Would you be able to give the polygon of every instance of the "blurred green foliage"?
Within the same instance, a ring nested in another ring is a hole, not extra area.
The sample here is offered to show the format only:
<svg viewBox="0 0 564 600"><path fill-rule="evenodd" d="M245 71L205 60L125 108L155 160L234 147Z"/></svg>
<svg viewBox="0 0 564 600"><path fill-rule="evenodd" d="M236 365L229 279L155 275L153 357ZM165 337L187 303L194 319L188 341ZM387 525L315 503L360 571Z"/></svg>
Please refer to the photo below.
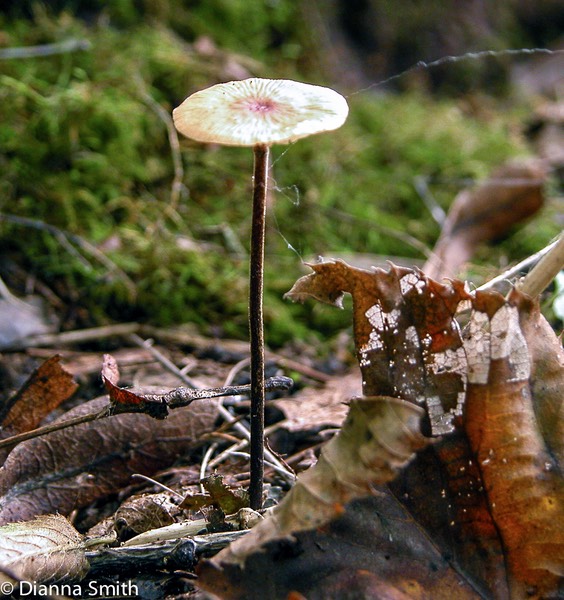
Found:
<svg viewBox="0 0 564 600"><path fill-rule="evenodd" d="M62 12L50 11L37 4L28 12L15 10L0 17L3 48L55 43L73 38L90 42L87 50L44 57L0 60L0 213L35 220L34 229L8 217L0 218L0 275L16 264L53 289L69 308L68 327L135 319L165 325L194 322L208 333L241 337L247 336L247 248L250 225L250 177L253 154L247 149L208 147L182 139L183 188L173 190L174 166L166 115L191 92L238 74L319 81L319 74L304 69L305 33L300 30L296 4L288 1L228 0L143 3L126 0L111 3L67 2ZM507 157L527 152L513 113L498 105L478 116L459 101L427 97L417 92L386 97L366 92L350 96L351 117L341 130L274 149L265 299L268 343L274 346L318 332L329 337L348 321L348 317L321 307L289 305L281 297L304 271L301 259L346 252L425 258L411 237L430 248L439 231L414 188L414 176L426 177L438 202L445 208L467 180L481 179ZM548 217L536 223L531 242L510 240L505 247L516 257L539 248L556 230ZM111 269L98 255L68 235L90 242L115 264ZM42 224L58 228L58 234L40 228Z"/></svg>

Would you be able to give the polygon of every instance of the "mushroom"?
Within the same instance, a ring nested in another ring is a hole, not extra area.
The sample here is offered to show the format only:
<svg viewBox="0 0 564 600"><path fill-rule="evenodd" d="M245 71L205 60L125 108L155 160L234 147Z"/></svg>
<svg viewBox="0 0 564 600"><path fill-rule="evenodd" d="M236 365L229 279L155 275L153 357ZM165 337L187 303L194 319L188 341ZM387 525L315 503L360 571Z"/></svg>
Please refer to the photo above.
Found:
<svg viewBox="0 0 564 600"><path fill-rule="evenodd" d="M174 124L180 133L199 142L239 146L252 146L254 151L253 204L250 261L249 320L250 327L251 385L250 507L257 510L262 504L264 438L264 357L263 300L264 248L269 155L269 145L287 143L313 134L336 129L344 123L348 114L348 104L340 94L328 88L293 81L252 78L244 80L218 84L190 95L173 113Z"/></svg>

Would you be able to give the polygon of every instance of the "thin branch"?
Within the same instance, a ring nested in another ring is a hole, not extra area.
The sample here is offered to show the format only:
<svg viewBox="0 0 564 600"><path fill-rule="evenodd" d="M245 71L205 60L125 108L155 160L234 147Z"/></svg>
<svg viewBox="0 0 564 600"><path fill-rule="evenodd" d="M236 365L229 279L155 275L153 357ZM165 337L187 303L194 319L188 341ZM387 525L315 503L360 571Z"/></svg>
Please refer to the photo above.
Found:
<svg viewBox="0 0 564 600"><path fill-rule="evenodd" d="M428 210L432 217L438 225L442 227L444 225L446 218L446 214L442 207L438 203L429 190L428 182L428 178L423 176L416 176L414 179L414 186L416 191Z"/></svg>
<svg viewBox="0 0 564 600"><path fill-rule="evenodd" d="M174 176L171 186L170 199L170 203L167 209L172 213L176 212L180 201L182 192L185 188L183 181L184 179L184 169L180 149L180 145L177 131L172 120L170 113L161 106L146 90L144 83L139 76L137 82L140 93L145 103L153 110L166 126L171 155L173 164Z"/></svg>
<svg viewBox="0 0 564 600"><path fill-rule="evenodd" d="M170 372L175 375L187 386L193 388L197 387L195 383L165 356L153 346L151 340L143 340L140 336L135 333L131 333L128 337L128 339L140 347L148 350L157 361Z"/></svg>
<svg viewBox="0 0 564 600"><path fill-rule="evenodd" d="M546 255L551 252L554 247L558 244L561 243L563 238L561 237L560 239L553 242L544 248L515 265L477 288L480 291L489 290L498 288L500 284L507 283L511 285L511 280L517 277L531 267L535 265ZM550 281L554 278L554 274Z"/></svg>
<svg viewBox="0 0 564 600"><path fill-rule="evenodd" d="M138 473L131 474L131 478L141 479L152 484L181 499L181 500L185 499L183 495L162 483L152 478L142 474Z"/></svg>
<svg viewBox="0 0 564 600"><path fill-rule="evenodd" d="M130 405L124 404L109 404L96 413L90 413L68 420L49 424L30 431L0 440L0 448L12 446L23 441L80 424L112 416L116 414L131 413L140 413L139 406L135 404ZM233 395L250 394L251 385L243 385L241 386L229 386L221 388L199 389L178 388L167 393L159 395L155 394L142 396L149 402L157 402L164 403L167 407L172 409L188 405L193 401ZM268 379L265 383L265 388L269 390L288 389L292 384L292 380L285 377L276 377Z"/></svg>
<svg viewBox="0 0 564 600"><path fill-rule="evenodd" d="M542 257L531 271L516 286L520 291L534 297L540 295L556 276L564 267L564 233L562 233L559 238Z"/></svg>
<svg viewBox="0 0 564 600"><path fill-rule="evenodd" d="M56 43L32 46L24 47L6 48L0 49L0 59L17 59L49 56L59 54L90 50L92 46L90 40L70 39L65 41Z"/></svg>
<svg viewBox="0 0 564 600"><path fill-rule="evenodd" d="M143 394L142 398L148 402L158 402L163 403L172 409L189 405L193 400L209 399L217 397L226 396L246 395L250 393L251 389L251 384L231 386L225 386L213 388L199 389L180 387L172 390L163 394ZM282 376L268 378L264 383L265 391L282 390L287 390L292 387L293 382L290 378Z"/></svg>
<svg viewBox="0 0 564 600"><path fill-rule="evenodd" d="M90 413L70 419L64 421L52 423L29 431L0 440L0 448L14 446L21 442L34 438L81 424L105 418L110 416L111 405L108 405L98 412L94 413Z"/></svg>
<svg viewBox="0 0 564 600"><path fill-rule="evenodd" d="M0 213L0 219L13 224L48 232L71 254L80 260L82 264L91 269L93 267L77 251L70 243L71 242L92 256L107 269L109 273L118 275L123 281L131 297L135 297L137 292L135 283L131 280L127 274L93 244L80 236L64 231L57 227L42 221L5 213Z"/></svg>

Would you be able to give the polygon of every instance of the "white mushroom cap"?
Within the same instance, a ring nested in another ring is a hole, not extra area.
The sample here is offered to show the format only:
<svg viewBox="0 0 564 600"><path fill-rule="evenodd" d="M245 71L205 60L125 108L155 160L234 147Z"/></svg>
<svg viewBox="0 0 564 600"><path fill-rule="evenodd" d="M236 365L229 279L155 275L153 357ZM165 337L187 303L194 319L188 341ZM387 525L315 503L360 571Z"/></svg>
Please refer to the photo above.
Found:
<svg viewBox="0 0 564 600"><path fill-rule="evenodd" d="M184 135L200 142L239 146L269 145L276 143L288 143L306 136L336 129L344 123L348 114L348 106L345 98L332 89L288 80L276 80L252 78L215 85L193 94L172 112L176 128Z"/></svg>

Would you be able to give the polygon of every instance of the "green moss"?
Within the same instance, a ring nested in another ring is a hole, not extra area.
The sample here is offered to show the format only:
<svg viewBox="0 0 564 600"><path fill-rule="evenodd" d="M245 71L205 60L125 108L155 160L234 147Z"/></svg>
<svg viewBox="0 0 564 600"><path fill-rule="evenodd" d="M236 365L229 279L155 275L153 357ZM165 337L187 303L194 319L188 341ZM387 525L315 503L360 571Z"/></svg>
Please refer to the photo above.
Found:
<svg viewBox="0 0 564 600"><path fill-rule="evenodd" d="M117 268L104 264L96 253L50 232L0 220L0 251L53 288L77 316L67 326L136 319L163 325L193 322L205 331L246 338L247 334L247 258L233 249L249 246L252 154L249 149L208 147L181 139L184 187L177 205L171 193L174 172L166 122L155 107L157 103L168 113L189 93L225 78L233 61L256 75L316 80L318 74L299 72L300 47L299 29L294 28L295 6L288 2L221 1L183 3L172 28L171 2L146 3L141 19L130 1L104 8L113 27L85 23L65 12L57 16L37 12L33 21L4 18L5 44L13 46L55 42L71 37L90 40L90 50L41 58L0 62L0 170L0 212L36 220L98 245ZM301 259L350 251L423 258L420 248L390 234L390 230L409 234L430 247L439 232L414 188L414 176L426 177L439 203L446 207L466 180L481 179L506 158L527 151L511 113L500 107L484 119L465 113L458 101L433 99L416 93L385 97L364 93L350 96L351 117L340 131L305 139L287 147L274 147L272 203L269 212L265 309L268 341L273 347L294 338L311 338L313 330L327 338L349 323L345 314L321 307L289 305L281 295L305 272ZM516 237L502 251L516 257L545 243L555 227L550 216L527 231L528 246ZM210 54L201 53L188 43L203 35L211 36L218 49ZM210 231L211 226L228 225L232 241Z"/></svg>

